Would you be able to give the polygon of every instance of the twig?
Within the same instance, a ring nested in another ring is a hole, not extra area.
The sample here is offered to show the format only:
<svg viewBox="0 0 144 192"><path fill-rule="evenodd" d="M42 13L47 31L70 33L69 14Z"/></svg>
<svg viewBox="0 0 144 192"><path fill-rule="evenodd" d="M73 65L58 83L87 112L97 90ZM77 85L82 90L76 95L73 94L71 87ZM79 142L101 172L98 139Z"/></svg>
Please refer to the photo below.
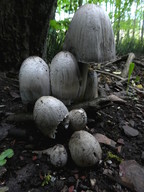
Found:
<svg viewBox="0 0 144 192"><path fill-rule="evenodd" d="M135 59L134 58L134 63L142 67L144 67L144 62L141 62Z"/></svg>
<svg viewBox="0 0 144 192"><path fill-rule="evenodd" d="M128 72L129 70L130 64L133 60L135 57L134 53L129 53L129 55L127 59L126 63L121 75L124 79L125 78L128 76Z"/></svg>
<svg viewBox="0 0 144 192"><path fill-rule="evenodd" d="M99 73L101 73L107 75L112 76L121 80L124 80L124 78L120 76L118 76L114 74L100 70L96 69L93 70Z"/></svg>
<svg viewBox="0 0 144 192"><path fill-rule="evenodd" d="M19 113L21 114L13 114L8 116L6 120L9 122L26 122L24 123L29 122L33 122L33 114L29 114L28 112L28 114L24 113Z"/></svg>
<svg viewBox="0 0 144 192"><path fill-rule="evenodd" d="M105 97L100 97L92 100L90 101L83 102L76 104L70 106L69 109L69 110L73 109L82 108L86 110L89 108L96 109L94 110L98 110L100 109L104 107L102 106L107 106L107 104L109 104L113 102L118 103L124 104L127 102L122 99L114 95L110 95Z"/></svg>

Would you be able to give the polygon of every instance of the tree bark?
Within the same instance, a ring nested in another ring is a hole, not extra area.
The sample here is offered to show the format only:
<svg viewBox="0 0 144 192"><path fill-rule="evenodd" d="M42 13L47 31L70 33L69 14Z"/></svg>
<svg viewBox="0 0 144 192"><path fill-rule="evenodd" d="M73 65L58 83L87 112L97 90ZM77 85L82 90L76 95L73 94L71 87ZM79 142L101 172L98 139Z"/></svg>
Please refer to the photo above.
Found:
<svg viewBox="0 0 144 192"><path fill-rule="evenodd" d="M0 65L0 69L6 70L7 69L13 69L11 68L19 69L21 64L24 59L31 55L36 55L41 57L46 60L47 47L46 43L50 17L52 17L52 13L53 7L58 0L18 0L20 1L14 0L1 0L0 3L0 56L1 60Z"/></svg>

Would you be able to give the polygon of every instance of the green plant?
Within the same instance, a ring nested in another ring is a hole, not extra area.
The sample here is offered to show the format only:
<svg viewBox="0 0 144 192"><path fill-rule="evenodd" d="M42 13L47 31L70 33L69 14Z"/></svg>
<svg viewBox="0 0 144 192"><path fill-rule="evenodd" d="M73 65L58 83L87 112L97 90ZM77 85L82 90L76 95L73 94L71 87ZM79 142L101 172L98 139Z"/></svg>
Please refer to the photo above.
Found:
<svg viewBox="0 0 144 192"><path fill-rule="evenodd" d="M122 162L122 158L118 157L118 156L113 154L112 152L108 151L107 155L107 159L114 159L118 161L118 162Z"/></svg>
<svg viewBox="0 0 144 192"><path fill-rule="evenodd" d="M6 158L10 158L14 155L14 151L12 149L8 149L4 151L0 154L0 166L1 166L5 165L7 161Z"/></svg>
<svg viewBox="0 0 144 192"><path fill-rule="evenodd" d="M68 28L70 21L70 19L68 18L65 19L60 21L52 20L51 19L50 24L47 40L47 55L48 59L47 57L48 62L52 62L51 61L56 54L61 51L62 51L62 48L66 32Z"/></svg>
<svg viewBox="0 0 144 192"><path fill-rule="evenodd" d="M44 176L44 179L42 183L42 186L48 185L51 180L51 176L48 172L48 174Z"/></svg>
<svg viewBox="0 0 144 192"><path fill-rule="evenodd" d="M127 88L127 92L128 92L130 81L131 76L134 69L135 64L134 63L130 63L129 69L128 76Z"/></svg>

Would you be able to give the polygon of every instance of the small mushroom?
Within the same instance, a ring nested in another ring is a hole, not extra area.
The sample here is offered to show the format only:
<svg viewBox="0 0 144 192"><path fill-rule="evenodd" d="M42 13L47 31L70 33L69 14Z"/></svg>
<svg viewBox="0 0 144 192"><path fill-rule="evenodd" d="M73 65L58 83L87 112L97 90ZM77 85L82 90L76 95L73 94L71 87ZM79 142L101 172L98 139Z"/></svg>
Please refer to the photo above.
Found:
<svg viewBox="0 0 144 192"><path fill-rule="evenodd" d="M87 167L95 165L102 157L102 151L99 143L94 136L86 131L82 130L74 132L70 139L69 144L70 153L72 158L76 165L80 166L81 167Z"/></svg>
<svg viewBox="0 0 144 192"><path fill-rule="evenodd" d="M48 155L49 158L48 159L52 165L53 165L58 168L61 167L65 166L67 162L68 157L67 152L64 146L60 144L58 144L54 146L45 150L39 151L33 151L33 153L41 155L43 154Z"/></svg>
<svg viewBox="0 0 144 192"><path fill-rule="evenodd" d="M36 101L33 112L34 120L37 126L44 135L49 137L50 138L55 138L57 130L57 126L61 123L65 123L66 121L66 129L67 127L67 123L69 122L64 120L68 117L68 112L69 114L67 107L59 100L51 96L42 96Z"/></svg>
<svg viewBox="0 0 144 192"><path fill-rule="evenodd" d="M81 130L85 128L87 123L87 115L84 109L80 108L82 109L74 109L69 112L69 124L71 128L75 131Z"/></svg>
<svg viewBox="0 0 144 192"><path fill-rule="evenodd" d="M64 104L69 105L76 100L77 96L78 96L79 88L80 74L77 62L74 56L69 52L64 52L62 51L58 53L53 59L50 66L50 75L51 83L52 95L57 98L61 100Z"/></svg>
<svg viewBox="0 0 144 192"><path fill-rule="evenodd" d="M37 56L31 56L24 60L20 69L19 75L19 79L20 93L22 101L25 104L34 104L36 100L42 96L50 95L50 85L49 68L48 66L43 59Z"/></svg>
<svg viewBox="0 0 144 192"><path fill-rule="evenodd" d="M84 93L86 88L87 78L88 68L88 64L92 62L96 63L106 61L108 61L114 58L115 58L115 46L113 30L111 24L108 14L104 11L101 7L94 4L85 4L78 9L74 15L68 30L64 41L63 50L70 51L76 58L79 63L80 70L82 78L82 82L80 91L79 95L80 99L83 99Z"/></svg>
<svg viewBox="0 0 144 192"><path fill-rule="evenodd" d="M84 100L91 100L98 97L98 83L97 72L92 69L89 69L88 72L87 81L86 88L84 96Z"/></svg>

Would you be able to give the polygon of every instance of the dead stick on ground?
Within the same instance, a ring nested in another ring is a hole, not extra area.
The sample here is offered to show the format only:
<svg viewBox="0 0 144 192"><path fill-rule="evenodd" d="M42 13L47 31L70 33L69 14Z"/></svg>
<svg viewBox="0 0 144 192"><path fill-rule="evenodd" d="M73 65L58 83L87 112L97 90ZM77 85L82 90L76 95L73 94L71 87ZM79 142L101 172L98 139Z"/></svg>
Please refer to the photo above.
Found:
<svg viewBox="0 0 144 192"><path fill-rule="evenodd" d="M115 103L125 104L126 102L126 101L114 95L110 95L106 97L97 98L90 101L83 102L69 106L68 108L69 110L83 108L86 110L90 108L95 110L99 110L105 106L106 106L111 103L112 105L113 101ZM6 121L11 122L18 122L16 123L22 122L26 123L27 122L34 122L33 115L33 114L22 113L20 114L13 114L7 117Z"/></svg>
<svg viewBox="0 0 144 192"><path fill-rule="evenodd" d="M124 68L122 72L122 75L120 75L124 78L126 78L128 76L128 72L129 70L130 64L133 60L135 58L135 54L134 53L130 53L128 57Z"/></svg>
<svg viewBox="0 0 144 192"><path fill-rule="evenodd" d="M9 122L33 122L33 114L27 113L29 114L25 113L21 113L17 114L13 114L8 116L6 120Z"/></svg>
<svg viewBox="0 0 144 192"><path fill-rule="evenodd" d="M135 59L134 58L134 63L142 67L144 67L144 62L139 61Z"/></svg>
<svg viewBox="0 0 144 192"><path fill-rule="evenodd" d="M124 78L120 76L118 76L114 74L107 72L95 69L93 70L99 73L101 73L107 75L112 76L118 79L123 80L124 80Z"/></svg>

